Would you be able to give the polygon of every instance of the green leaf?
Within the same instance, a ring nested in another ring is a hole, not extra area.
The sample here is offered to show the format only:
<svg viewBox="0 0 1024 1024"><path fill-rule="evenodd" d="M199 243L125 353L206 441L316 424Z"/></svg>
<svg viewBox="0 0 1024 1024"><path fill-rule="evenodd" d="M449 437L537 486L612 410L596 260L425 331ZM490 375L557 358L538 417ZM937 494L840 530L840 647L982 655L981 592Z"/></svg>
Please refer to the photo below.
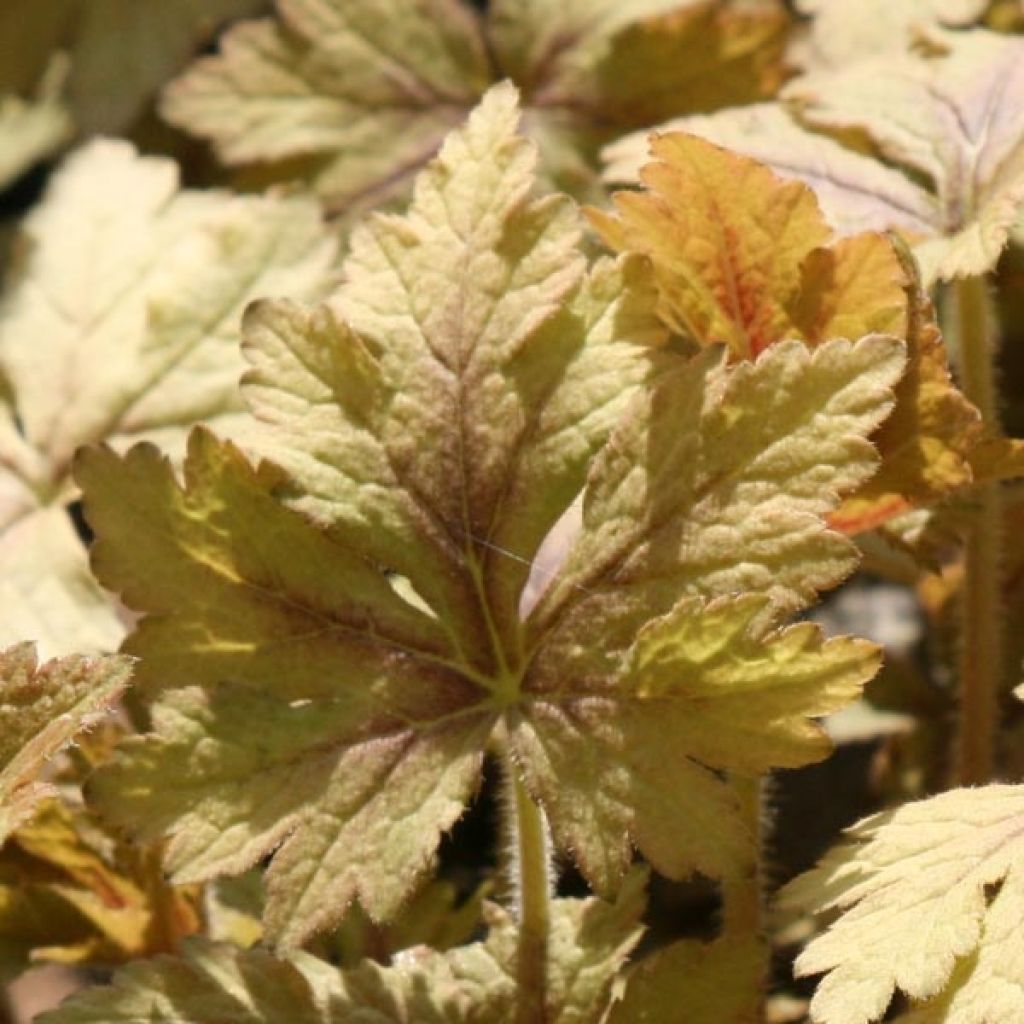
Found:
<svg viewBox="0 0 1024 1024"><path fill-rule="evenodd" d="M528 129L541 142L545 177L580 195L595 190L594 158L600 145L625 130L674 115L708 109L769 94L779 82L782 39L788 18L775 0L723 5L715 0L633 0L629 3L498 0L482 15L462 0L384 0L368 6L341 0L277 0L277 19L242 23L226 34L220 55L200 60L165 92L163 111L171 122L213 142L220 159L231 165L255 166L261 179L305 175L332 209L350 211L407 195L414 175L433 157L445 135L462 121L489 85L508 76L521 86L529 108Z"/></svg>
<svg viewBox="0 0 1024 1024"><path fill-rule="evenodd" d="M94 791L114 820L148 835L169 833L169 865L180 880L241 871L269 853L267 923L271 941L291 945L336 922L355 897L375 920L393 916L429 872L439 839L474 792L485 747L496 728L507 734L522 777L549 815L556 840L603 893L613 894L627 871L633 843L667 874L726 873L750 844L724 773L806 763L828 749L808 719L850 698L877 667L873 646L846 641L825 645L810 627L769 635L780 612L798 609L853 568L856 552L821 521L876 465L867 436L888 413L904 360L900 342L882 335L809 349L793 341L733 370L716 351L686 363L661 350L652 283L636 258L587 266L577 252L578 214L564 197L531 198L535 150L517 134L515 91L498 86L420 178L408 216L376 218L355 234L343 284L319 309L283 302L258 304L246 320L247 396L264 426L248 442L275 460L257 466L203 430L193 433L182 484L155 448L87 450L79 462L99 577L145 616L125 646L140 657L140 686L155 699L152 734L129 742L113 765L96 775ZM583 524L555 579L525 619L519 608L536 551L582 489ZM755 744L739 713L735 736L717 708L746 702L774 721L769 738ZM721 732L713 752L701 730Z"/></svg>
<svg viewBox="0 0 1024 1024"><path fill-rule="evenodd" d="M95 658L72 656L38 665L32 644L23 644L0 651L0 844L31 814L41 801L54 792L53 787L39 779L49 760L72 742L76 734L96 723L119 697L127 684L131 671L129 659L118 656Z"/></svg>
<svg viewBox="0 0 1024 1024"><path fill-rule="evenodd" d="M316 205L299 198L234 198L222 193L179 190L177 167L168 160L139 157L126 142L97 141L74 154L55 176L42 204L28 218L25 227L27 256L15 269L0 316L0 600L5 608L0 643L26 638L40 642L44 653L115 648L124 630L115 610L89 574L84 552L65 509L78 496L69 475L72 456L80 444L105 439L121 448L146 437L179 456L188 427L198 420L216 421L227 431L243 423L236 381L243 364L237 349L241 310L255 296L270 291L310 298L323 294L332 278L336 246L322 226Z"/></svg>

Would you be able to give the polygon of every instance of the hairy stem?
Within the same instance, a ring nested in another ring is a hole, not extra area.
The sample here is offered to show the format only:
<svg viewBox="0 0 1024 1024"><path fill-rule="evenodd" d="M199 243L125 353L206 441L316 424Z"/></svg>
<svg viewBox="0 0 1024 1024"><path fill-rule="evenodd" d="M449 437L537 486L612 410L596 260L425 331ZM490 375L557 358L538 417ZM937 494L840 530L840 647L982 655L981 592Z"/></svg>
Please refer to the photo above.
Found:
<svg viewBox="0 0 1024 1024"><path fill-rule="evenodd" d="M737 979L738 983L749 985L751 992L757 993L757 1003L752 1020L760 1021L763 1016L763 994L767 990L768 952L765 936L764 905L763 842L763 780L759 777L734 777L732 781L740 800L741 810L747 826L754 838L754 854L745 871L733 878L723 880L722 887L723 910L723 935L746 941L754 937L761 945L763 954L757 964L757 975L748 979Z"/></svg>
<svg viewBox="0 0 1024 1024"><path fill-rule="evenodd" d="M960 785L983 784L994 775L999 695L1002 681L1001 586L1003 513L1001 489L998 482L979 483L974 493L975 502L966 538L961 614L959 677L960 709L955 754L955 782ZM957 282L956 301L962 387L967 397L979 408L987 431L994 436L1000 433L995 369L995 328L983 278L969 278Z"/></svg>
<svg viewBox="0 0 1024 1024"><path fill-rule="evenodd" d="M533 800L518 776L515 766L506 751L503 755L507 790L505 806L510 857L513 869L512 882L516 892L516 911L518 923L516 1024L543 1024L546 1020L546 983L551 890L550 845L547 826L543 811Z"/></svg>

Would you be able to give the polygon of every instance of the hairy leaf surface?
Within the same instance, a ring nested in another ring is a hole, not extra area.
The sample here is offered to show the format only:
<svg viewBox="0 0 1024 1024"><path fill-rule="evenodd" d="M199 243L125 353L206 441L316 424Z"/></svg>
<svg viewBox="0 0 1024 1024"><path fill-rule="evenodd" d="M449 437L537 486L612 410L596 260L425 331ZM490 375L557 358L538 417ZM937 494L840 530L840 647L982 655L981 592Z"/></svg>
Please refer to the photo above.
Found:
<svg viewBox="0 0 1024 1024"><path fill-rule="evenodd" d="M343 286L316 310L285 302L260 303L246 319L247 395L265 429L249 442L275 459L254 468L235 448L201 429L192 435L182 484L156 448L87 450L78 471L97 538L93 563L101 579L146 616L125 647L141 657L140 684L155 696L153 735L128 742L120 759L97 777L96 792L114 819L150 834L169 832L169 864L180 880L241 871L269 853L267 926L273 939L290 944L335 921L355 896L377 920L393 916L428 871L438 842L476 788L483 750L495 730L506 735L520 772L549 815L555 836L600 892L614 892L628 866L633 843L670 876L733 871L751 844L723 771L754 773L822 758L828 747L809 719L850 700L878 665L873 646L843 639L825 643L809 625L770 633L780 613L800 608L854 567L854 548L821 520L877 466L867 435L887 416L903 365L903 344L882 334L808 348L793 340L733 369L716 350L684 363L661 350L652 285L637 257L588 267L576 250L580 218L565 197L531 198L536 150L518 134L515 90L498 86L422 175L408 216L376 218L354 235ZM583 525L557 576L524 620L519 605L537 548L582 489Z"/></svg>
<svg viewBox="0 0 1024 1024"><path fill-rule="evenodd" d="M843 913L827 932L813 940L796 961L798 974L826 973L811 1004L813 1020L826 1024L862 1024L882 1018L897 987L915 1000L932 1000L899 1020L921 1024L990 1024L1018 1019L1024 1012L1024 959L1020 929L1024 897L1024 787L993 785L978 789L958 789L869 818L850 829L847 840L827 855L817 868L790 884L784 892L788 903L821 911L836 907Z"/></svg>
<svg viewBox="0 0 1024 1024"><path fill-rule="evenodd" d="M991 271L1024 207L1024 40L983 30L956 33L933 29L929 36L932 54L887 55L798 79L782 92L788 107L764 105L669 123L668 127L691 131L768 163L785 176L802 179L815 188L833 226L844 233L871 228L898 228L913 242L927 284ZM645 141L638 134L609 150L612 178L628 179L644 161ZM867 140L884 163L832 137L845 132Z"/></svg>
<svg viewBox="0 0 1024 1024"><path fill-rule="evenodd" d="M104 438L121 447L146 437L177 455L189 426L198 420L215 420L227 428L240 420L238 328L242 308L254 297L270 291L310 298L322 294L331 278L335 247L322 227L316 205L302 199L234 198L218 193L179 190L176 167L168 160L138 157L127 143L99 140L75 154L55 177L45 201L26 221L27 250L0 310L0 608L0 643L27 636L48 651L111 649L123 633L115 612L91 576L66 508L76 495L69 469L77 446Z"/></svg>
<svg viewBox="0 0 1024 1024"><path fill-rule="evenodd" d="M813 346L835 337L857 338L872 331L886 331L908 339L909 369L898 387L896 410L875 438L883 457L881 471L831 516L832 524L850 533L866 531L918 505L930 503L973 482L972 461L980 448L980 415L953 385L932 307L921 292L911 257L875 232L835 239L810 188L800 182L780 180L764 165L692 135L677 133L652 138L652 160L639 174L645 190L615 195L616 217L593 211L590 216L607 242L620 251L637 251L651 258L659 288L663 321L702 346L725 343L735 359L749 359L785 338L798 338Z"/></svg>
<svg viewBox="0 0 1024 1024"><path fill-rule="evenodd" d="M38 779L50 758L71 743L77 733L98 721L118 698L127 684L131 671L129 659L119 656L88 658L75 655L38 665L32 644L23 644L0 651L0 843L25 821L39 803L53 792L53 787Z"/></svg>
<svg viewBox="0 0 1024 1024"><path fill-rule="evenodd" d="M715 108L769 94L778 83L785 14L774 0L744 6L701 0L630 0L624 3L536 0L497 0L482 16L462 0L381 0L358 4L343 0L277 0L277 19L244 23L229 31L219 55L201 60L166 92L163 110L170 121L213 142L221 159L230 164L260 165L256 173L273 177L305 175L332 208L354 210L407 195L413 178L494 81L510 76L522 88L528 108L527 129L541 142L545 175L563 189L584 194L595 187L594 164L598 147L621 132L671 116Z"/></svg>

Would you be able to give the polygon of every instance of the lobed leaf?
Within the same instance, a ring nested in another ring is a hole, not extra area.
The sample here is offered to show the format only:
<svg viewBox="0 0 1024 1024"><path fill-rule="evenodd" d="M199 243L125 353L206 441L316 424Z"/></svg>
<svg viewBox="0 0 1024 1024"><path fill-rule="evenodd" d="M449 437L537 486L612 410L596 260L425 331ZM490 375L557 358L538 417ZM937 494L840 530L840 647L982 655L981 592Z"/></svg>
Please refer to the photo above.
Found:
<svg viewBox="0 0 1024 1024"><path fill-rule="evenodd" d="M769 164L784 176L803 180L814 188L832 225L843 234L866 229L898 229L913 242L926 284L990 272L1024 208L1024 41L981 29L961 33L934 29L928 34L929 54L886 55L797 79L782 92L784 105L762 105L668 123L665 127L690 131ZM609 149L610 178L629 181L644 159L645 141L639 133ZM844 133L850 141L861 137L868 145L843 144Z"/></svg>
<svg viewBox="0 0 1024 1024"><path fill-rule="evenodd" d="M847 841L828 854L814 870L792 882L784 891L785 902L819 911L837 907L842 915L825 933L812 940L795 963L799 975L826 973L811 1004L812 1019L823 1024L862 1024L882 1018L897 988L915 1000L929 1000L900 1019L917 1024L940 1020L950 1024L978 1024L1016 1019L1024 1010L1019 925L1024 894L1022 831L1024 792L1020 786L992 785L978 789L958 789L866 819L849 830Z"/></svg>
<svg viewBox="0 0 1024 1024"><path fill-rule="evenodd" d="M833 337L860 337L873 331L888 331L908 339L908 370L898 387L896 410L874 438L882 455L882 470L830 516L831 524L849 533L862 532L920 505L932 503L974 481L973 467L983 449L979 414L953 385L932 307L921 291L912 258L879 234L866 233L835 239L812 192L804 183L780 180L766 166L695 136L678 133L652 137L652 161L639 173L645 190L615 195L616 216L593 211L590 217L607 242L620 251L637 251L651 258L659 288L662 320L703 347L724 342L733 358L749 359L785 338L798 338L813 346ZM1006 471L1012 461L1003 454L998 463Z"/></svg>
<svg viewBox="0 0 1024 1024"><path fill-rule="evenodd" d="M390 968L368 961L343 972L302 951L277 958L261 950L242 951L230 946L192 939L181 958L164 957L131 965L116 974L112 986L89 990L39 1018L40 1024L133 1024L137 1021L212 1024L228 1019L239 1024L277 1024L284 1020L308 1024L338 1024L355 1020L386 1024L490 1024L513 1020L516 992L514 977L516 927L500 909L492 907L488 940L440 954L423 946L398 955ZM554 900L552 908L547 1020L552 1024L599 1024L606 1010L615 974L639 937L638 920L644 904L641 872L614 906L595 900Z"/></svg>
<svg viewBox="0 0 1024 1024"><path fill-rule="evenodd" d="M51 758L73 741L75 735L98 721L119 697L126 686L131 672L129 659L118 656L95 658L72 656L38 665L32 644L23 644L0 651L0 831L0 844L25 821L43 799L52 794L54 788L39 779Z"/></svg>
<svg viewBox="0 0 1024 1024"><path fill-rule="evenodd" d="M168 160L138 157L128 143L98 140L76 153L55 176L44 202L26 221L27 255L18 265L0 313L0 597L4 610L0 641L22 636L39 641L45 651L113 649L124 631L116 612L91 576L66 507L78 496L69 475L72 456L79 445L103 439L121 447L147 437L173 453L180 451L188 427L197 420L217 421L227 430L243 422L237 396L238 320L248 300L269 290L309 297L320 296L331 279L336 247L322 227L316 205L302 199L234 198L219 193L179 190L176 166Z"/></svg>
<svg viewBox="0 0 1024 1024"><path fill-rule="evenodd" d="M542 144L545 176L566 190L583 194L595 189L594 158L599 147L620 131L681 113L713 108L769 94L780 81L781 41L788 18L775 0L743 5L706 0L631 0L627 3L533 0L498 0L481 15L462 0L378 0L357 5L341 0L277 0L277 19L242 23L226 34L220 55L200 60L165 92L163 112L172 123L213 142L220 158L230 165L255 166L260 177L307 177L332 209L352 211L407 196L412 180L492 83L508 76L522 88L528 107L528 129Z"/></svg>
<svg viewBox="0 0 1024 1024"><path fill-rule="evenodd" d="M239 872L269 854L267 924L271 941L291 945L337 921L354 898L377 920L393 917L430 869L438 842L476 788L482 754L496 730L506 736L523 777L548 814L557 840L601 892L613 894L627 872L631 842L675 878L700 868L718 876L747 853L750 842L723 771L759 771L823 757L828 746L808 719L850 698L878 664L873 646L847 641L825 644L809 626L770 635L770 624L852 569L856 551L821 520L877 466L867 436L887 414L903 365L902 344L881 334L809 349L795 341L771 347L757 362L730 368L716 351L684 363L664 351L644 262L635 258L587 266L576 252L578 217L564 197L531 198L536 149L516 133L516 93L498 86L422 175L408 216L379 216L354 234L343 285L317 310L286 302L260 304L246 319L247 395L263 426L250 445L274 459L257 466L203 429L192 434L182 484L156 448L88 449L78 461L99 578L145 615L124 648L141 657L139 685L154 698L153 728L95 776L94 793L116 822L149 835L170 833L169 865L179 880ZM519 611L531 566L545 536L583 490L583 525L558 574L528 615ZM733 739L707 742L739 702L773 718L771 738L750 743L742 712ZM655 641L672 678L653 667Z"/></svg>

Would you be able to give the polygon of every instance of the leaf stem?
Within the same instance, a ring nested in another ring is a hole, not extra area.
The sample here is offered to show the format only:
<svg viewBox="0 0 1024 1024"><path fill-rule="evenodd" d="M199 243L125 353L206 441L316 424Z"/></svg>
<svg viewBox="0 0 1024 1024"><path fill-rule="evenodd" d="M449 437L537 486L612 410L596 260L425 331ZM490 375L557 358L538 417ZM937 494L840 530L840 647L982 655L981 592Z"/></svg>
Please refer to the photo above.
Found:
<svg viewBox="0 0 1024 1024"><path fill-rule="evenodd" d="M739 799L742 816L753 838L753 855L745 870L732 878L724 879L722 883L723 917L722 935L746 942L753 940L760 944L762 955L757 962L756 975L748 979L737 979L738 983L750 986L750 991L758 993L754 1021L763 1020L763 998L766 990L769 961L765 932L764 905L763 838L764 782L760 776L748 777L734 776L732 782Z"/></svg>
<svg viewBox="0 0 1024 1024"><path fill-rule="evenodd" d="M506 749L503 753L507 790L505 810L514 873L513 882L517 894L516 909L519 927L517 957L517 993L516 1024L543 1024L546 1020L546 984L551 890L550 845L547 825L543 811L534 801L523 784Z"/></svg>
<svg viewBox="0 0 1024 1024"><path fill-rule="evenodd" d="M966 537L961 615L959 675L960 707L955 753L955 782L959 785L973 785L988 782L994 774L999 695L1002 683L1003 649L1001 622L1001 601L1003 550L1003 514L1001 489L998 480L979 484L974 490L974 507ZM971 277L956 282L956 306L960 353L960 374L964 394L979 408L987 434L999 435L1000 429L994 362L995 354L995 327L983 277Z"/></svg>

